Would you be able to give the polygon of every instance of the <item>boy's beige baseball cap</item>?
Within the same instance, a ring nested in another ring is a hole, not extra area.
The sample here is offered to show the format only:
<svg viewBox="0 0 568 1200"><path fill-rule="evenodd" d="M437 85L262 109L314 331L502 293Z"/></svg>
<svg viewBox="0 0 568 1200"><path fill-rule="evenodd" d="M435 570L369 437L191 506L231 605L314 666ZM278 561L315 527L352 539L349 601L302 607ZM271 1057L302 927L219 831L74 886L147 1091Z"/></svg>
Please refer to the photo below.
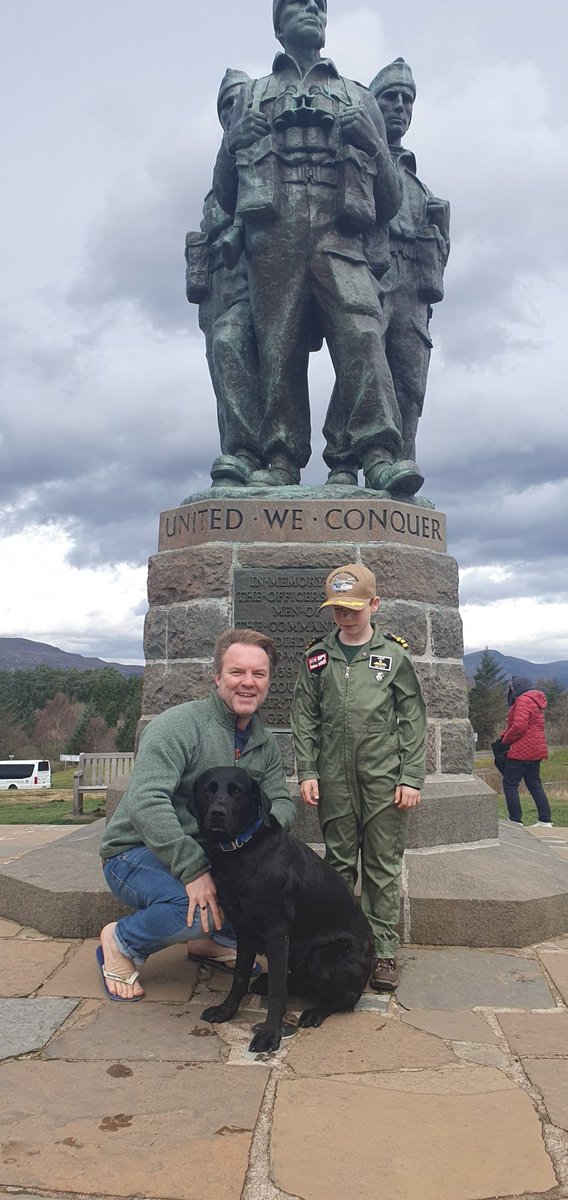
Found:
<svg viewBox="0 0 568 1200"><path fill-rule="evenodd" d="M377 596L377 588L375 576L368 568L360 564L348 564L332 571L326 581L326 601L320 606L320 610L329 606L338 606L360 611L372 600Z"/></svg>

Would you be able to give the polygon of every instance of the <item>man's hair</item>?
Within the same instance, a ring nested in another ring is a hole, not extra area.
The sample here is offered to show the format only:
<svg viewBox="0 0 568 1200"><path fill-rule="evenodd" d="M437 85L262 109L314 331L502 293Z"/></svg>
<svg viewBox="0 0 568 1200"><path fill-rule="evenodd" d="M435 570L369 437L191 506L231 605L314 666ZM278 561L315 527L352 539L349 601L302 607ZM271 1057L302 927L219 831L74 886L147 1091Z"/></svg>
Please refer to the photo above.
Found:
<svg viewBox="0 0 568 1200"><path fill-rule="evenodd" d="M256 647L264 650L269 660L271 675L279 662L279 654L275 644L272 639L260 632L248 629L229 629L217 637L214 649L214 665L215 675L220 673L225 654L232 645L239 644Z"/></svg>

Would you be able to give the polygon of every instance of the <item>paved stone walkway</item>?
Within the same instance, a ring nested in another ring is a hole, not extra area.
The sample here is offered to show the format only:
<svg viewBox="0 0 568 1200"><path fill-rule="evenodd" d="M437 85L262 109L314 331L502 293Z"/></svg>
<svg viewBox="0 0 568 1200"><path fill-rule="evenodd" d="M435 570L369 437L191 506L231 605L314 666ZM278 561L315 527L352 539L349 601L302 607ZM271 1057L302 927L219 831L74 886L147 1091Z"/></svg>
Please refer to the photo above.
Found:
<svg viewBox="0 0 568 1200"><path fill-rule="evenodd" d="M355 1014L332 1018L320 1029L295 1032L275 1056L249 1054L251 1025L262 1019L263 1000L250 997L235 1023L214 1028L199 1020L202 1009L228 990L228 976L189 963L181 946L156 955L141 973L147 999L135 1005L110 1004L104 997L95 960L96 940L53 939L0 917L0 1200L22 1194L30 1198L141 1197L157 1200L487 1200L518 1197L568 1200L568 936L524 950L407 947L402 954L403 973L396 999L366 992ZM557 852L568 855L568 831L533 830L535 837L555 838ZM24 830L0 843L7 856L24 852ZM301 1010L301 1000L290 998L289 1021ZM29 833L44 845L50 833Z"/></svg>

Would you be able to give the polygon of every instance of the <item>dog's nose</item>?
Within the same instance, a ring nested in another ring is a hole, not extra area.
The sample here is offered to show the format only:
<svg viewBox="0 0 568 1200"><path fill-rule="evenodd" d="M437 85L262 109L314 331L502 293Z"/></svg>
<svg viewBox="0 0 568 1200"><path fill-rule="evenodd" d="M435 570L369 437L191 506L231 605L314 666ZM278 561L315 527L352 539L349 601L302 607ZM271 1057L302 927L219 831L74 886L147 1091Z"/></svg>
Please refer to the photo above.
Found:
<svg viewBox="0 0 568 1200"><path fill-rule="evenodd" d="M209 811L209 820L211 824L224 821L226 815L224 809L220 806L213 806Z"/></svg>

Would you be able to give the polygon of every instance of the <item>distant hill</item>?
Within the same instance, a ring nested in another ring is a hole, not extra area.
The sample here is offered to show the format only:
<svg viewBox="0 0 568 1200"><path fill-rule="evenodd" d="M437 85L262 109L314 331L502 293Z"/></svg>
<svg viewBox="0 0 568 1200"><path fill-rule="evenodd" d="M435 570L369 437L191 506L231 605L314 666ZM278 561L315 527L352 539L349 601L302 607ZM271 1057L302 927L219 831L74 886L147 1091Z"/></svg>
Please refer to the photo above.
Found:
<svg viewBox="0 0 568 1200"><path fill-rule="evenodd" d="M144 670L143 666L122 664L66 652L52 645L21 638L0 637L0 670L12 671L29 670L43 665L64 670L98 670L109 666L114 668L124 676L140 675Z"/></svg>
<svg viewBox="0 0 568 1200"><path fill-rule="evenodd" d="M568 661L564 660L547 663L534 663L523 659L505 655L491 648L489 652L498 664L507 677L514 675L527 676L533 683L538 679L554 679L562 686L568 689ZM483 651L477 651L464 655L465 674L472 679L476 670L479 666Z"/></svg>

